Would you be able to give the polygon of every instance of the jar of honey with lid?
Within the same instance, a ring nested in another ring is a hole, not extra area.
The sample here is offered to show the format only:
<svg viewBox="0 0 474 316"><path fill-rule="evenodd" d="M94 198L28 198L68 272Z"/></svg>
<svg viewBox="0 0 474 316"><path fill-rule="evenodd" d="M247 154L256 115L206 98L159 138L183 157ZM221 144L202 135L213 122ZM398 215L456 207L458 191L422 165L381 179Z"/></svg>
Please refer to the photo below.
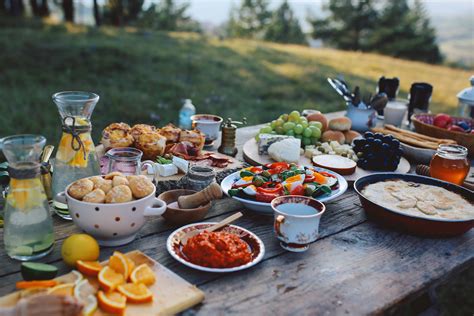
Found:
<svg viewBox="0 0 474 316"><path fill-rule="evenodd" d="M430 164L430 175L435 178L456 184L461 185L468 174L470 169L469 161L467 158L468 151L465 147L457 145L440 145L438 148L436 153L433 157Z"/></svg>

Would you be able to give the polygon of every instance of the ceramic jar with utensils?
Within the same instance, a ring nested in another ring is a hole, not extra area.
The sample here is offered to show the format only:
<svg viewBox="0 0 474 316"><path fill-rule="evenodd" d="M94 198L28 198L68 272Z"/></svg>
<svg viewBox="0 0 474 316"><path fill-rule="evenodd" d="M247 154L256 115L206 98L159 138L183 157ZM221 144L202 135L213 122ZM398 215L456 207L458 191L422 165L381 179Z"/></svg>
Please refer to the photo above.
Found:
<svg viewBox="0 0 474 316"><path fill-rule="evenodd" d="M313 198L302 196L293 196L283 196L275 198L271 203L274 213L274 229L276 236L280 241L280 245L286 250L294 252L301 252L305 251L309 248L309 244L317 239L319 235L319 226L321 217L325 211L325 205Z"/></svg>

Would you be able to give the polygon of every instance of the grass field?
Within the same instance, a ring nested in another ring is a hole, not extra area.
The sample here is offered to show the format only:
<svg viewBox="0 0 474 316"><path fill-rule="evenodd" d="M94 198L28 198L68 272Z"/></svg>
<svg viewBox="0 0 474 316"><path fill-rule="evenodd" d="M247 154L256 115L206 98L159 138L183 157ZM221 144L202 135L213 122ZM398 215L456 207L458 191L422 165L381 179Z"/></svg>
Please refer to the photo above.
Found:
<svg viewBox="0 0 474 316"><path fill-rule="evenodd" d="M344 109L343 101L326 82L326 78L342 74L352 87L359 85L365 91L374 93L378 76L398 76L401 80L401 96L405 97L412 81L426 81L434 85L432 110L454 112L457 102L455 94L468 85L469 71L406 61L378 55L323 49L312 49L305 47L244 40L221 40L185 33L144 32L131 29L96 29L66 25L53 26L34 23L16 25L0 23L0 41L3 45L0 54L0 111L0 136L19 133L39 133L44 135L55 145L60 132L60 120L50 96L55 92L65 90L89 90L99 93L101 99L93 116L94 139L98 141L100 131L108 124L115 121L150 123L160 125L176 120L182 99L191 97L198 110L236 119L246 116L250 124L269 121L281 113L296 109L315 108L324 112Z"/></svg>

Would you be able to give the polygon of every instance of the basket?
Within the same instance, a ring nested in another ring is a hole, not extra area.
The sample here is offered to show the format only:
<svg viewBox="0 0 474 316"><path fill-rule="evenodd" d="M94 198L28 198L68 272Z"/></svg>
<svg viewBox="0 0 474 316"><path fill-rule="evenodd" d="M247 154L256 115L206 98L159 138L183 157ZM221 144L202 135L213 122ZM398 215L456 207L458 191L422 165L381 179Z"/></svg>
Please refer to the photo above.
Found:
<svg viewBox="0 0 474 316"><path fill-rule="evenodd" d="M437 138L451 139L456 141L458 144L467 148L469 153L469 157L474 157L474 134L451 131L433 125L433 121L435 116L434 114L417 114L412 116L412 122L415 128L416 132L429 136ZM471 128L474 128L474 121L473 119L458 117L452 117L453 123L454 125L461 121L467 122Z"/></svg>

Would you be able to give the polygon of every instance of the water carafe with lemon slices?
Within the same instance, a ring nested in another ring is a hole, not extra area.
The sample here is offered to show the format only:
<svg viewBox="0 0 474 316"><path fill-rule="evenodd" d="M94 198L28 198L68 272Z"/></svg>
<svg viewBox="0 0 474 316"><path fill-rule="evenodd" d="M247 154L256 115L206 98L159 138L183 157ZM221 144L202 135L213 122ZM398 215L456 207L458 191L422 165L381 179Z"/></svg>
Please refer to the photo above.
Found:
<svg viewBox="0 0 474 316"><path fill-rule="evenodd" d="M62 121L62 136L58 147L53 166L52 189L53 197L64 190L70 183L82 178L100 174L100 167L91 135L91 123L90 119L93 111L99 99L98 95L90 92L72 91L60 92L53 95L53 101L57 105ZM58 201L54 201L56 214L65 219L71 220L70 215L65 205L61 205Z"/></svg>
<svg viewBox="0 0 474 316"><path fill-rule="evenodd" d="M53 226L46 195L40 177L40 156L46 140L42 135L16 135L0 139L0 146L9 164L8 171L10 179L5 205L3 239L6 252L11 258L24 261L37 259L46 255L52 250L54 242Z"/></svg>

